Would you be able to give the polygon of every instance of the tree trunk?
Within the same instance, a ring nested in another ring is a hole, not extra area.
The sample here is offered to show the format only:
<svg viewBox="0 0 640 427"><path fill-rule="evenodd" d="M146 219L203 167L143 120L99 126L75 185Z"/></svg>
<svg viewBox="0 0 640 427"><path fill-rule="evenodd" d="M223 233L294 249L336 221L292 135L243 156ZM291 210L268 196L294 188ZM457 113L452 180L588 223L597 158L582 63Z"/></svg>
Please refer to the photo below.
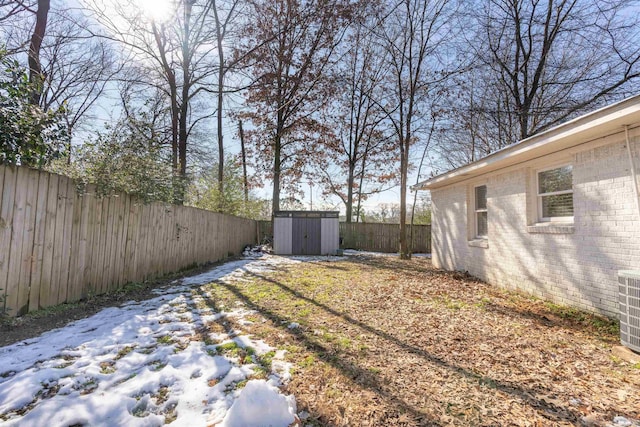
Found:
<svg viewBox="0 0 640 427"><path fill-rule="evenodd" d="M407 209L406 208L406 202L408 166L408 161L407 157L408 153L408 142L402 141L403 148L401 152L400 166L401 164L400 188L400 259L410 259L410 254L407 243L406 216Z"/></svg>
<svg viewBox="0 0 640 427"><path fill-rule="evenodd" d="M38 0L38 8L36 14L36 24L30 41L30 45L28 54L29 76L29 81L31 85L30 103L33 105L39 105L44 83L44 77L42 74L42 70L40 58L40 51L46 30L48 14L50 6L50 0Z"/></svg>
<svg viewBox="0 0 640 427"><path fill-rule="evenodd" d="M529 125L529 118L530 112L528 108L525 110L523 109L520 113L520 140L522 140L526 139L529 135L528 131Z"/></svg>
<svg viewBox="0 0 640 427"><path fill-rule="evenodd" d="M355 165L350 161L349 168L347 184L347 192L346 215L346 223L352 223L353 207L353 193L354 175L354 171Z"/></svg>
<svg viewBox="0 0 640 427"><path fill-rule="evenodd" d="M182 45L182 66L183 80L180 104L179 131L178 143L179 165L179 177L180 181L175 199L178 205L184 204L185 187L186 183L187 156L188 120L190 80L190 61L189 42L191 33L190 22L194 0L185 0L184 5L184 31Z"/></svg>
<svg viewBox="0 0 640 427"><path fill-rule="evenodd" d="M218 191L220 196L218 210L223 212L224 208L224 160L225 162L224 154L223 131L222 127L223 123L223 98L224 92L225 62L222 38L222 29L217 10L217 6L214 1L213 7L216 29L216 33L218 57L219 67L218 71L217 104L217 131L218 153ZM244 159L243 164L244 167Z"/></svg>
<svg viewBox="0 0 640 427"><path fill-rule="evenodd" d="M272 209L272 216L276 212L280 210L280 184L281 162L281 136L279 132L275 135L274 144L274 157L273 180L273 186Z"/></svg>
<svg viewBox="0 0 640 427"><path fill-rule="evenodd" d="M163 70L166 76L170 94L171 120L171 141L172 155L171 159L173 175L172 180L172 184L174 191L174 203L181 204L181 193L180 189L181 185L179 162L179 132L180 110L178 105L176 76L167 60L165 45L164 34L160 33L158 28L154 22L152 22L152 29L155 41L158 48Z"/></svg>
<svg viewBox="0 0 640 427"><path fill-rule="evenodd" d="M179 129L179 177L180 181L178 186L178 190L176 200L177 204L184 204L185 189L187 174L186 172L187 168L187 125L188 103L183 102L181 105L181 109ZM183 87L183 88L183 94L189 90Z"/></svg>
<svg viewBox="0 0 640 427"><path fill-rule="evenodd" d="M220 195L218 210L223 212L224 208L223 204L224 202L224 196L223 198L224 190L224 153L223 132L222 128L223 120L222 116L223 96L223 88L222 90L223 78L222 71L220 71L218 83L219 87L217 97L217 123L218 131L217 129L218 151L218 191Z"/></svg>
<svg viewBox="0 0 640 427"><path fill-rule="evenodd" d="M248 204L248 196L249 190L247 173L246 154L245 146L244 135L241 119L239 122L239 133L241 145L241 150L243 173L243 183L244 197L245 205Z"/></svg>
<svg viewBox="0 0 640 427"><path fill-rule="evenodd" d="M357 217L356 222L360 222L361 210L362 194L364 182L365 169L367 158L368 149L362 156L362 167L360 175L358 190L358 194L357 213L356 211Z"/></svg>
<svg viewBox="0 0 640 427"><path fill-rule="evenodd" d="M420 178L425 159L435 128L436 123L436 119L434 117L431 126L418 168L417 172L416 181L415 186L420 182ZM413 202L411 212L411 219L410 223L411 227L410 236L410 244L409 248L411 253L413 253L414 243L414 220L415 208L417 201L418 190L416 189L414 193Z"/></svg>

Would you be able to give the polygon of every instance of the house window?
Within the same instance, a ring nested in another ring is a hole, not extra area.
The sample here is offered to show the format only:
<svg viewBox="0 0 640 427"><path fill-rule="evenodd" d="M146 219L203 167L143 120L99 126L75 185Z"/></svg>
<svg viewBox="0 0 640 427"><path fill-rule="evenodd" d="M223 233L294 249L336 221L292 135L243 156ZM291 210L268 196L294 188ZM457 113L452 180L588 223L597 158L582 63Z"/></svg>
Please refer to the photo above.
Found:
<svg viewBox="0 0 640 427"><path fill-rule="evenodd" d="M556 168L544 170L537 173L538 189L537 195L538 201L538 213L541 221L571 221L573 218L573 201L572 168L571 164Z"/></svg>
<svg viewBox="0 0 640 427"><path fill-rule="evenodd" d="M474 192L474 198L475 202L474 205L475 227L475 238L487 238L488 233L487 218L487 186L485 185L475 187Z"/></svg>

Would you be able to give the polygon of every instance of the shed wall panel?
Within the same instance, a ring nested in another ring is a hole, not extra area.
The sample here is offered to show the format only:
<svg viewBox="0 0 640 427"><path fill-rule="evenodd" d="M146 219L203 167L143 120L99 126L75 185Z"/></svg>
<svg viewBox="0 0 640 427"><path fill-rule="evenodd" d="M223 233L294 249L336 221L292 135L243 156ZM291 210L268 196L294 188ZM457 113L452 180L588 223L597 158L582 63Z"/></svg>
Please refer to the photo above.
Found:
<svg viewBox="0 0 640 427"><path fill-rule="evenodd" d="M292 252L292 218L280 217L276 217L274 220L273 241L274 249L274 253L278 255L290 255Z"/></svg>
<svg viewBox="0 0 640 427"><path fill-rule="evenodd" d="M335 255L339 247L339 218L321 218L321 255Z"/></svg>

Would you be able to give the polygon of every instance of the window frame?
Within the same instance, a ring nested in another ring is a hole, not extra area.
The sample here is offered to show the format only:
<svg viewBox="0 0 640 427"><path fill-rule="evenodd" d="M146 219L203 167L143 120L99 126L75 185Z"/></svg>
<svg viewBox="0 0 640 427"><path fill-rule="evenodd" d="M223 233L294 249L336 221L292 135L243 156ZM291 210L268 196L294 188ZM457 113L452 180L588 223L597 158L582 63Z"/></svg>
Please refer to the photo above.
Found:
<svg viewBox="0 0 640 427"><path fill-rule="evenodd" d="M474 229L473 238L487 240L488 238L488 207L487 184L481 184L473 186L473 207L474 225ZM479 223L478 219L480 213L485 213L487 217L487 227L486 234L479 234ZM478 208L478 204L477 189L481 187L485 187L485 208Z"/></svg>
<svg viewBox="0 0 640 427"><path fill-rule="evenodd" d="M574 207L573 204L574 185L573 187L573 164L569 162L565 163L559 164L553 166L535 170L535 191L537 215L538 222L543 223L559 222L564 223L574 223L574 215L568 216L546 217L543 216L543 205L542 201L544 197L557 195L570 194L572 195L572 211ZM568 166L571 166L571 189L546 193L540 193L540 174L543 172L563 168Z"/></svg>

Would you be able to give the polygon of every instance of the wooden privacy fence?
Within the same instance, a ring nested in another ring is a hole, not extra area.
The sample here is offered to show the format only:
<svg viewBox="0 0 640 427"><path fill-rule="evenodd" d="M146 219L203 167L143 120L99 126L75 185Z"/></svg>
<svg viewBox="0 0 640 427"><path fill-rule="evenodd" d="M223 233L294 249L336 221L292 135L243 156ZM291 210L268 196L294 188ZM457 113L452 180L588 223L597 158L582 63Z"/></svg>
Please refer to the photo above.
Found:
<svg viewBox="0 0 640 427"><path fill-rule="evenodd" d="M340 235L343 240L340 248L391 253L399 252L399 224L373 223L348 223L340 222ZM431 225L414 225L413 250L414 253L431 253ZM258 239L262 242L265 238L269 238L273 235L271 221L258 221ZM411 226L407 225L408 239L411 231Z"/></svg>
<svg viewBox="0 0 640 427"><path fill-rule="evenodd" d="M345 249L352 249L381 252L393 253L399 251L399 224L374 223L340 223L340 235L343 240L341 247ZM431 253L431 225L413 225L413 242L412 253ZM411 226L407 224L407 239L410 239L411 234Z"/></svg>
<svg viewBox="0 0 640 427"><path fill-rule="evenodd" d="M269 242L272 243L271 240L273 236L273 230L272 221L259 220L257 223L258 242L261 244Z"/></svg>
<svg viewBox="0 0 640 427"><path fill-rule="evenodd" d="M66 177L23 167L0 166L0 310L6 309L13 316L60 303L76 301L93 293L98 294L119 288L129 282L137 282L198 264L220 260L241 252L245 244L255 243L257 229L255 221L193 208L160 203L145 204L126 194L100 198L96 196L94 186L89 186L82 192L78 192L74 181Z"/></svg>

